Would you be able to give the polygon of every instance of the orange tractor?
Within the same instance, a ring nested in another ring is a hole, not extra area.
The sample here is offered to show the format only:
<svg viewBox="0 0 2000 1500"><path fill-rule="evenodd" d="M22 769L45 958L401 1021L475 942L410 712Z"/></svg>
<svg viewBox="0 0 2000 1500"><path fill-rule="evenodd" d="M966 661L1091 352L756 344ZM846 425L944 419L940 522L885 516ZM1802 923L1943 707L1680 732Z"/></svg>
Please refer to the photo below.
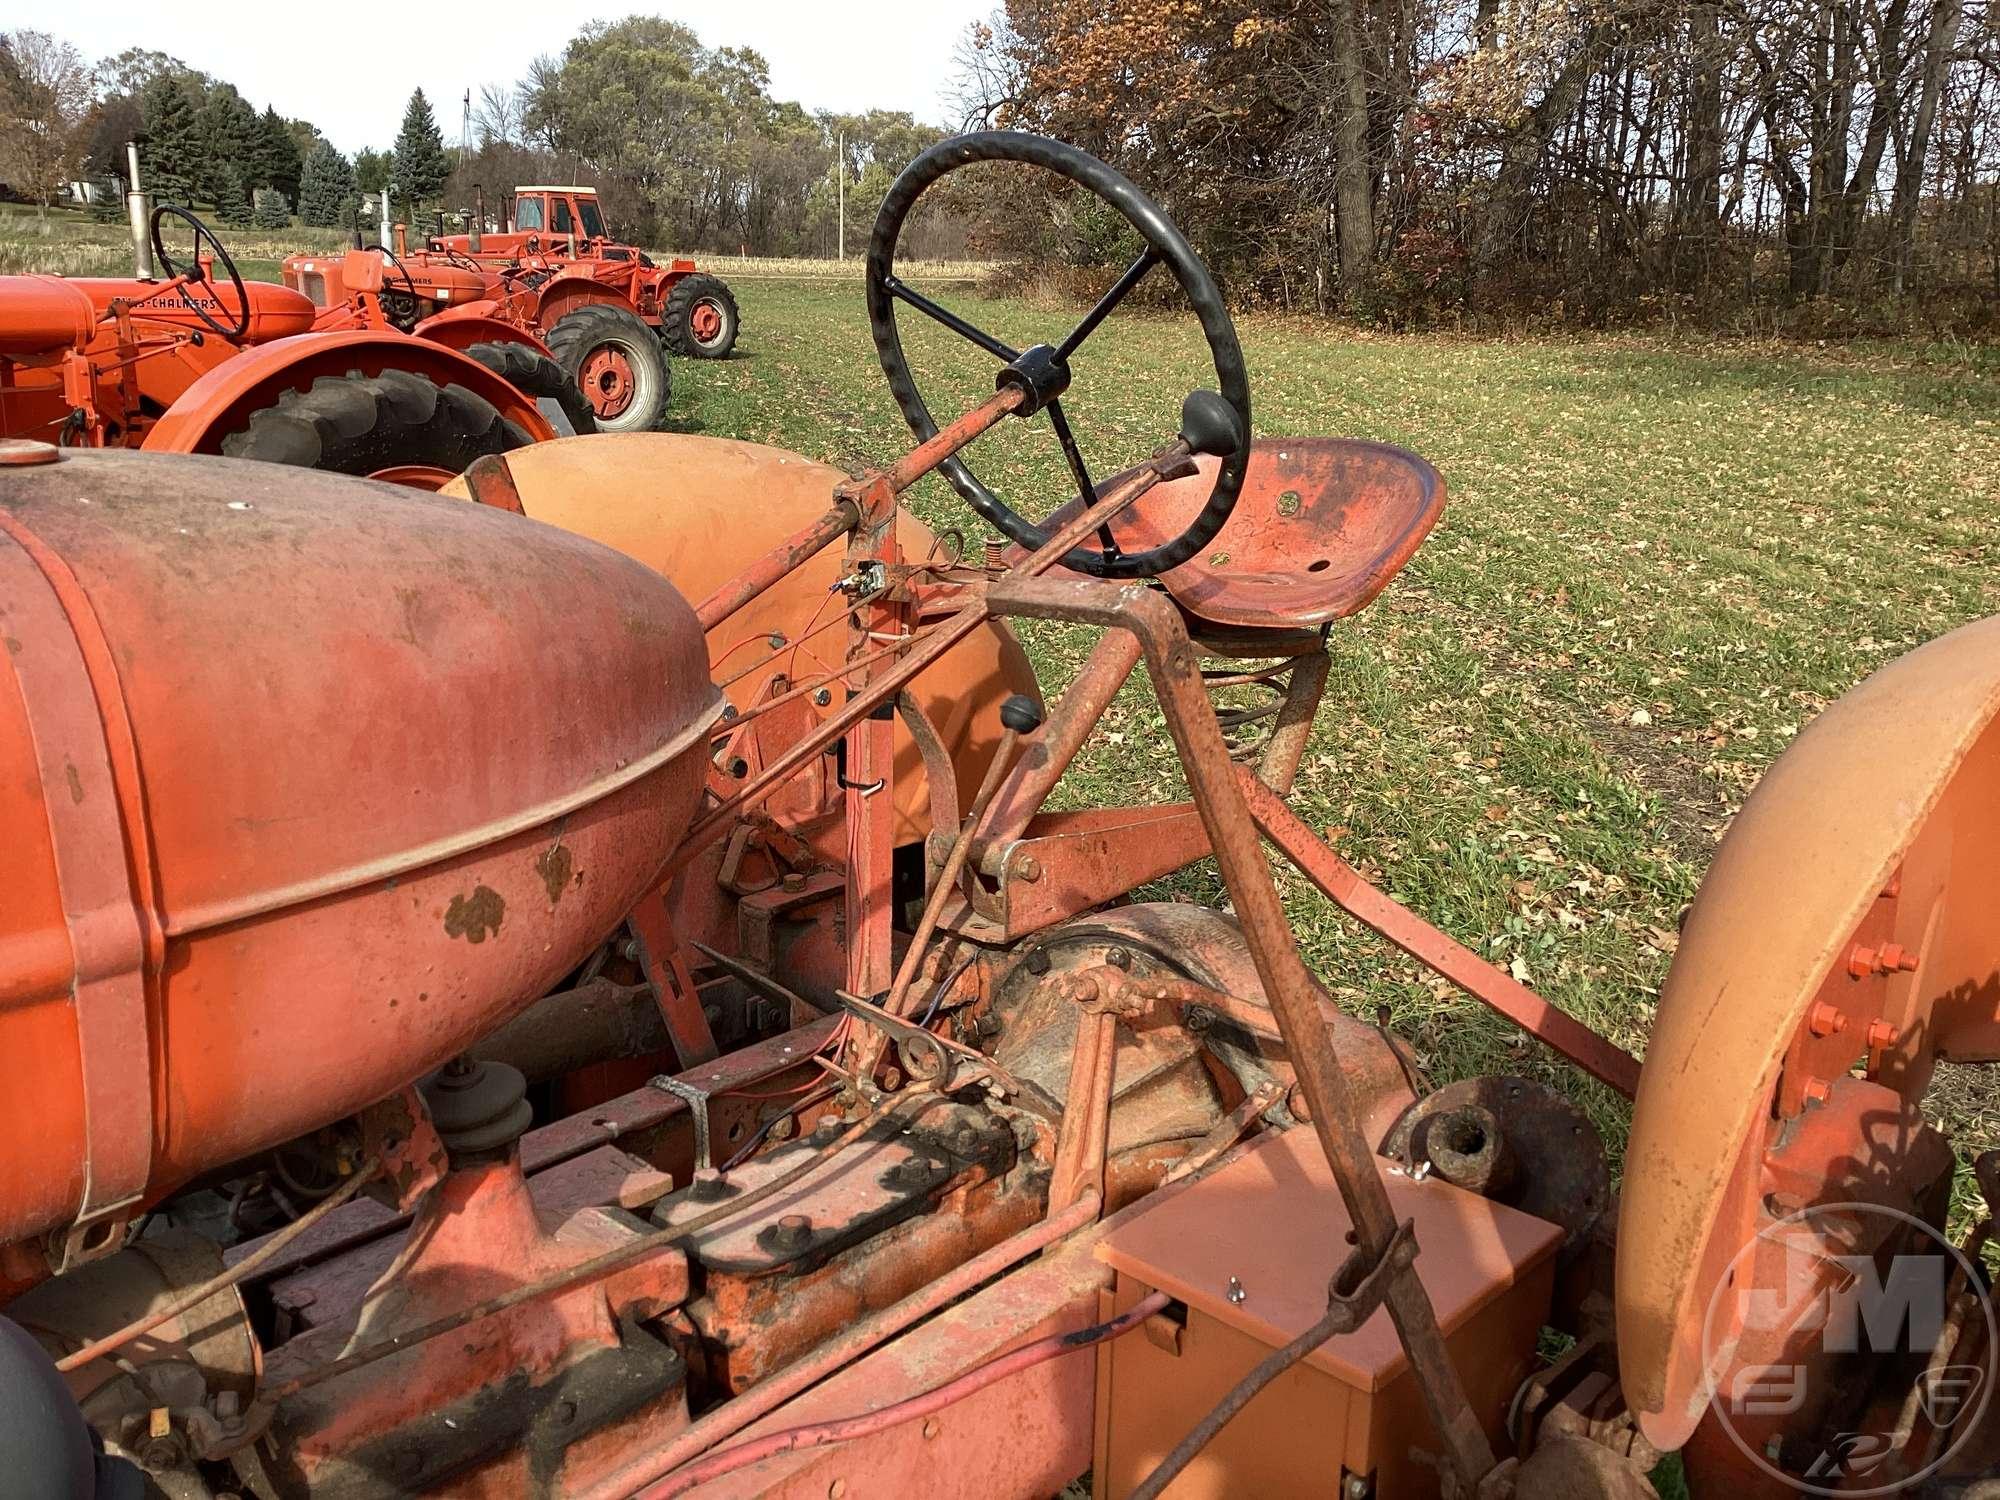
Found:
<svg viewBox="0 0 2000 1500"><path fill-rule="evenodd" d="M1688 915L1643 1064L1368 882L1288 806L1331 672L1326 638L1390 587L1443 512L1441 476L1414 453L1355 438L1252 437L1250 376L1222 298L1181 232L1132 182L1070 146L999 131L955 139L918 158L888 192L868 259L868 320L915 447L859 479L780 450L698 436L602 434L481 458L440 497L223 459L7 446L0 461L0 839L10 858L0 942L0 1471L9 1494L73 1497L925 1497L1046 1500L1086 1473L1096 1496L1649 1500L1665 1453L1695 1498L1990 1494L2000 1463L1987 1251L2000 1205L2000 1153L1966 1160L1924 1114L1935 1068L2000 1059L2000 617L1972 624L1882 669L1803 732L1741 811ZM1094 308L1055 341L1014 350L896 278L900 227L945 174L996 160L1048 169L1124 218L1147 247ZM1305 963L1272 875L1276 855L1298 900L1318 894L1551 1050L1552 1066L1434 1084L1389 1027L1345 1014ZM1072 365L1099 356L1119 300L1155 271L1174 278L1199 320L1216 370L1138 467L1096 480L1064 410ZM1051 795L1129 682L1155 700L1186 781L1180 800L1106 808ZM984 433L1046 415L1075 477L1038 521L967 463ZM897 320L914 311L968 337L995 393L940 426L913 377ZM971 556L911 518L899 497L939 473L999 537ZM1089 650L1060 692L1040 687L1011 629L1058 621ZM1586 1075L1633 1104L1621 1182L1568 1082ZM1210 858L1225 900L1162 903L1142 888Z"/></svg>
<svg viewBox="0 0 2000 1500"><path fill-rule="evenodd" d="M308 253L289 256L282 265L283 281L314 304L316 329L389 328L464 350L486 346L513 351L505 375L563 403L576 431L645 431L655 429L666 416L671 389L668 357L657 336L620 293L584 276L566 276L532 289L521 272L489 268L449 249L399 253L380 246L331 255Z"/></svg>
<svg viewBox="0 0 2000 1500"><path fill-rule="evenodd" d="M321 332L316 308L300 293L282 286L246 282L212 231L184 209L164 205L151 216L151 246L164 279L0 276L0 437L48 440L66 446L142 448L152 452L212 453L367 475L435 488L479 458L588 428L588 410L569 392L577 420L568 420L554 394L569 383L531 337L504 325L464 325L475 337L463 340L413 338L384 324ZM177 221L192 232L189 253L179 262L167 251L162 230Z"/></svg>
<svg viewBox="0 0 2000 1500"><path fill-rule="evenodd" d="M579 278L616 291L658 334L673 352L692 358L725 359L735 346L740 320L734 296L722 279L699 271L694 261L677 257L662 267L638 247L616 241L606 227L596 188L541 185L515 189L511 228L496 234L438 235L428 241L429 249L482 261L502 261L518 269L520 282L554 306L575 293L565 282Z"/></svg>

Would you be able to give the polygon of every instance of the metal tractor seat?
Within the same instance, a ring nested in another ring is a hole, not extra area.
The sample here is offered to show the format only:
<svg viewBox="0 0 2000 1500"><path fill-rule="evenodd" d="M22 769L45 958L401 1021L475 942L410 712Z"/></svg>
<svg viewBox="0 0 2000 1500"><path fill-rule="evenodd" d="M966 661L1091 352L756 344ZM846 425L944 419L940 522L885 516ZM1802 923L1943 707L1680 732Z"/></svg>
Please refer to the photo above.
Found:
<svg viewBox="0 0 2000 1500"><path fill-rule="evenodd" d="M1388 444L1348 438L1300 437L1254 440L1240 498L1220 532L1197 556L1158 577L1188 619L1191 634L1207 645L1272 650L1271 635L1294 636L1358 612L1376 598L1416 551L1442 512L1446 489L1439 473L1418 455ZM1185 530L1210 493L1219 459L1203 456L1195 473L1156 486L1113 524L1119 547L1128 553L1153 547ZM1058 525L1076 511L1074 501L1051 520ZM1121 481L1113 478L1100 488L1107 492Z"/></svg>

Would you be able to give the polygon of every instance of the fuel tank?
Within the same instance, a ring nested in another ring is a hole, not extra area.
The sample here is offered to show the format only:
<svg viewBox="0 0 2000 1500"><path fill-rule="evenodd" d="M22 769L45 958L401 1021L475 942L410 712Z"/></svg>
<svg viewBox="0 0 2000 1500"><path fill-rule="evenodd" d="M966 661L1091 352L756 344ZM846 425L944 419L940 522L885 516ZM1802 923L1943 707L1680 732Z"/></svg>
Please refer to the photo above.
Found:
<svg viewBox="0 0 2000 1500"><path fill-rule="evenodd" d="M835 487L848 478L840 470L770 445L696 435L626 432L569 438L516 450L507 459L527 514L607 544L661 572L698 602L829 508ZM993 620L955 647L913 682L910 690L934 725L952 760L962 805L969 801L999 745L998 705L1012 692L1041 697L1033 669L1007 624ZM755 663L761 643L777 635L793 638L836 615L828 591L843 570L843 548L836 543L768 589L708 636L709 653L725 676ZM897 842L918 842L929 830L927 781L919 750L899 719L895 730L894 789ZM950 551L921 521L904 510L897 517L898 541L907 561L928 561ZM830 650L836 660L842 636L829 632L796 658L802 670ZM739 708L747 708L762 679L753 673L729 688ZM444 487L446 494L467 495L462 476ZM816 712L831 715L840 705L831 699Z"/></svg>
<svg viewBox="0 0 2000 1500"><path fill-rule="evenodd" d="M145 322L169 325L213 336L213 331L195 310L196 301L206 308L209 316L226 327L234 326L242 307L226 274L218 272L214 285L221 290L192 290L184 286L166 293L162 284L121 278L72 278L69 284L88 297L100 318L109 311L113 302L121 299L134 304L133 314ZM317 311L306 296L291 288L259 280L244 281L249 317L245 332L237 342L251 346L310 331Z"/></svg>
<svg viewBox="0 0 2000 1500"><path fill-rule="evenodd" d="M707 729L722 711L692 610L665 579L608 548L516 515L363 480L226 459L5 445L0 448L0 828L6 895L0 918L0 1247L52 1229L72 1246L194 1175L353 1112L429 1071L549 989L630 907L693 815Z"/></svg>

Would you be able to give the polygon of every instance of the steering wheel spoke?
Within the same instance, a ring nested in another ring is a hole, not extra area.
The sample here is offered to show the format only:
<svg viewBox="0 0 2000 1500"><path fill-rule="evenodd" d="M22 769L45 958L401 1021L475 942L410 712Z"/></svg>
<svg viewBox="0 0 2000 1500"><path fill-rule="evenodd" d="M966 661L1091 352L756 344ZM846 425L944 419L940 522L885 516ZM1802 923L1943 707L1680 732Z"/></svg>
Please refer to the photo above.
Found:
<svg viewBox="0 0 2000 1500"><path fill-rule="evenodd" d="M899 279L891 276L884 285L890 295L902 301L1006 363L1011 363L1019 357L1020 352L911 288Z"/></svg>
<svg viewBox="0 0 2000 1500"><path fill-rule="evenodd" d="M1052 399L1045 408L1066 460L1078 486L1079 504L1087 508L1096 501L1096 488L1060 401ZM1123 555L1107 521L1097 529L1097 534L1108 558Z"/></svg>
<svg viewBox="0 0 2000 1500"><path fill-rule="evenodd" d="M1149 246L1126 270L1106 293L1097 302L1057 348L1057 357L1066 361L1160 260L1159 254Z"/></svg>
<svg viewBox="0 0 2000 1500"><path fill-rule="evenodd" d="M1078 547L1063 560L1068 568L1106 578L1156 577L1197 555L1222 528L1239 495L1249 460L1250 400L1247 374L1233 324L1212 278L1179 229L1144 192L1103 162L1063 143L1020 132L986 131L944 140L915 159L893 183L877 217L868 255L868 304L871 333L893 396L919 441L927 441L940 430L911 374L897 325L896 303L906 303L1016 369L1002 374L1004 382L1027 382L1033 401L1022 403L1024 413L1046 406L1080 497L1088 505L1096 491L1060 397L1068 360L1157 265L1167 266L1199 320L1213 359L1220 393L1196 393L1230 414L1228 420L1207 422L1191 435L1184 416L1182 434L1194 451L1220 456L1206 501L1181 534L1141 552L1124 553L1106 524L1097 531L1101 548ZM1146 246L1056 348L1039 344L1024 355L908 287L893 273L900 234L922 194L950 172L981 162L1013 162L1048 170L1095 197L1122 217ZM1033 550L1046 544L1050 533L1015 510L984 484L958 455L939 464L939 471L970 506L1017 545ZM1044 391L1021 362L1053 370L1052 388Z"/></svg>

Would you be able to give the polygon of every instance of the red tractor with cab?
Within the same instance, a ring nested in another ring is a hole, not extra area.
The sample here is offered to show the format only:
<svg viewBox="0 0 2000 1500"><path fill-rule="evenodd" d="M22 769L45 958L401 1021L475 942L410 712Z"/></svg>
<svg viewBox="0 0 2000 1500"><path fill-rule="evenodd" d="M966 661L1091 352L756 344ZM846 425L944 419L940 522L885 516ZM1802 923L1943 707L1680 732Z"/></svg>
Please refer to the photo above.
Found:
<svg viewBox="0 0 2000 1500"><path fill-rule="evenodd" d="M586 278L620 293L676 354L705 359L725 359L734 347L740 319L733 294L720 278L700 272L692 259L674 258L662 267L638 247L617 241L607 229L595 187L532 184L515 189L510 229L495 234L439 235L428 241L433 252L464 256L476 261L504 261L518 266L519 277L532 290L572 276Z"/></svg>

